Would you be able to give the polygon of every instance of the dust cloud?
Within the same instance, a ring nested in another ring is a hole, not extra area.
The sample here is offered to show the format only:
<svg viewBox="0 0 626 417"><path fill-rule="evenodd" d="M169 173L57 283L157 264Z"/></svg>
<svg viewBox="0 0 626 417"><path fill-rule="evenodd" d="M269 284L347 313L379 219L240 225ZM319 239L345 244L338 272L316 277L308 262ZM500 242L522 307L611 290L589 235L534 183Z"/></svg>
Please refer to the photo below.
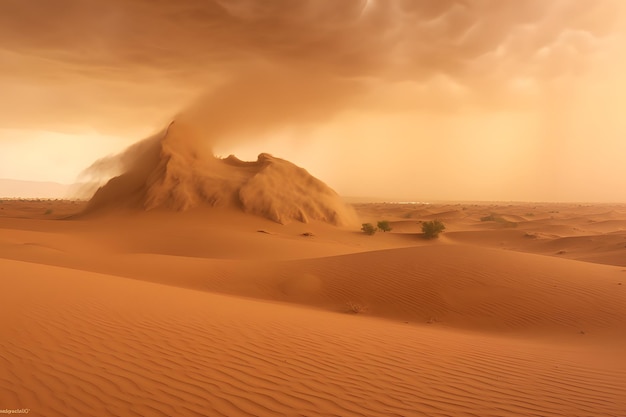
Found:
<svg viewBox="0 0 626 417"><path fill-rule="evenodd" d="M142 0L105 2L68 0L56 2L8 0L0 4L1 71L0 86L9 99L0 103L0 125L12 129L50 129L80 132L85 126L103 133L136 137L138 131L157 131L173 119L193 137L199 151L254 154L269 151L305 166L343 194L425 199L615 200L626 172L618 157L626 150L622 138L626 128L617 110L622 106L626 85L620 76L626 68L623 2L616 0L586 2L529 0L524 2L485 0L394 1L367 0L325 1L202 1L158 2ZM126 170L122 161L112 158L98 163L118 174ZM293 133L289 139L274 140L285 129ZM424 158L425 151L438 157Z"/></svg>
<svg viewBox="0 0 626 417"><path fill-rule="evenodd" d="M122 154L96 162L88 171L94 175L115 168L121 168L122 173L114 177L96 191L85 210L85 214L121 209L142 210L165 209L180 211L206 206L238 209L248 213L258 215L283 224L294 220L306 223L315 220L339 226L355 226L356 215L331 188L302 169L287 161L265 154L260 154L255 162L243 162L232 155L223 159L214 157L197 137L188 129L184 122L173 122L166 130L131 147Z"/></svg>

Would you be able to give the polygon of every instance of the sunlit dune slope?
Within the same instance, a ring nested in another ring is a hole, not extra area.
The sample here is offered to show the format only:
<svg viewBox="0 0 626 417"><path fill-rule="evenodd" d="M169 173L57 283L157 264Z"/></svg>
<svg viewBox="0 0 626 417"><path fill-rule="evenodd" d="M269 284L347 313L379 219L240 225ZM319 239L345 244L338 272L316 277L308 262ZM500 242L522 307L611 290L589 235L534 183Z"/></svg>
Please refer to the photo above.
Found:
<svg viewBox="0 0 626 417"><path fill-rule="evenodd" d="M0 291L9 295L0 306L0 370L0 400L6 408L29 408L34 416L103 415L150 416L176 415L197 416L263 416L296 415L387 416L391 415L484 416L536 415L541 416L619 416L626 408L623 392L626 370L620 352L605 346L582 344L545 343L540 340L489 336L381 321L358 315L342 315L265 302L254 301L67 269L0 259L0 268L11 273L12 280L0 280Z"/></svg>
<svg viewBox="0 0 626 417"><path fill-rule="evenodd" d="M421 324L426 323L478 331L563 335L620 336L626 323L626 298L623 268L508 250L484 247L479 235L474 237L475 243L454 244L456 238L441 237L437 242L424 240L416 233L380 233L373 237L319 223L279 225L268 220L226 210L209 212L155 213L61 222L38 222L40 230L7 230L0 241L3 257L116 275L176 286L260 299L301 304L336 312L346 312L355 309L368 315ZM468 233L482 233L491 239L511 239L509 230L495 230ZM34 225L33 221L12 221L13 227ZM514 242L530 241L519 231L520 236Z"/></svg>

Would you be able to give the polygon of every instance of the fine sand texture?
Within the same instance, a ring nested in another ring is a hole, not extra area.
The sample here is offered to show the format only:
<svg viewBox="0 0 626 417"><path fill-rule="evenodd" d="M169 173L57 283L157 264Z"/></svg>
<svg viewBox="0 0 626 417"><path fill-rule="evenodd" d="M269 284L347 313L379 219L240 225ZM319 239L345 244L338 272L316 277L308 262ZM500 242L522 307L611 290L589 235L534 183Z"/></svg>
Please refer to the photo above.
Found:
<svg viewBox="0 0 626 417"><path fill-rule="evenodd" d="M182 213L159 208L146 212L127 207L86 213L84 202L4 199L0 207L0 410L27 409L32 416L581 416L625 417L626 409L626 205L521 203L353 204L361 223L388 220L393 230L368 237L355 226L338 226L309 218L282 222L227 206L191 207ZM422 222L438 219L447 227L438 239L424 240L421 231Z"/></svg>

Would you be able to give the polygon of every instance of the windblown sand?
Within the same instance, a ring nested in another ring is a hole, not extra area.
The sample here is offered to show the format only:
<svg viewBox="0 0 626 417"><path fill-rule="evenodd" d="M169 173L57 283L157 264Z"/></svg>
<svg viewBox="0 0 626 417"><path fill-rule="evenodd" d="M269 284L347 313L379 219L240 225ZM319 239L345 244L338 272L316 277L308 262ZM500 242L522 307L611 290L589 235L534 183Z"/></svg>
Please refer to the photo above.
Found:
<svg viewBox="0 0 626 417"><path fill-rule="evenodd" d="M63 219L81 210L80 203L3 200L0 211L0 410L28 409L33 416L529 416L626 416L626 205L522 204L456 204L442 205L356 204L361 221L389 220L393 231L368 237L355 228L340 228L317 222L281 224L228 208L192 209L183 213L122 211L70 220ZM437 218L445 222L446 230L438 240L423 240L420 222Z"/></svg>
<svg viewBox="0 0 626 417"><path fill-rule="evenodd" d="M198 136L186 123L172 122L164 131L137 143L120 154L98 160L86 170L85 175L98 178L103 175L108 181L94 193L82 214L100 213L123 208L148 211L159 208L174 211L184 211L200 207L221 207L256 215L284 224L294 220L306 223L312 219L340 226L354 226L358 224L354 211L330 187L301 168L288 161L264 153L259 155L256 161L245 162L232 155L226 158L217 158L203 136Z"/></svg>

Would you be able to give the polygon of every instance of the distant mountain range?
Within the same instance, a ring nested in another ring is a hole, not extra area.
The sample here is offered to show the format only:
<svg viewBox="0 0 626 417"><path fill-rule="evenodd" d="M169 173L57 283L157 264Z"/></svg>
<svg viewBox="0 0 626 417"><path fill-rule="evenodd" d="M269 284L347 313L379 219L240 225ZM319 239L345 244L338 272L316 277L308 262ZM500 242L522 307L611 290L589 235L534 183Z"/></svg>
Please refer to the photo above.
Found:
<svg viewBox="0 0 626 417"><path fill-rule="evenodd" d="M32 181L9 179L4 179L0 178L0 198L68 198L73 186L54 182L48 182Z"/></svg>

